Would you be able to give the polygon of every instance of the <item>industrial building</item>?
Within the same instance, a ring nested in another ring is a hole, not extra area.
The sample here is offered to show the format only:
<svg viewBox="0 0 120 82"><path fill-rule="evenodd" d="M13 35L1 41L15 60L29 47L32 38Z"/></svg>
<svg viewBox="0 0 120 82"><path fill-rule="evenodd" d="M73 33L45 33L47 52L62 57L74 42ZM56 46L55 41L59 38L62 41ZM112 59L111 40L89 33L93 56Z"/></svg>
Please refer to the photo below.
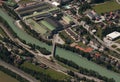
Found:
<svg viewBox="0 0 120 82"><path fill-rule="evenodd" d="M120 32L115 31L111 33L107 35L106 34L107 39L111 40L112 41L117 39L120 38Z"/></svg>
<svg viewBox="0 0 120 82"><path fill-rule="evenodd" d="M62 26L63 27L54 17L55 14L57 14L61 13L59 8L51 5L51 4L43 2L39 3L35 3L31 5L26 6L21 8L22 7L15 9L16 12L23 21L29 26L30 26L31 29L34 30L42 36L46 37L47 38L53 37L51 36L56 33L61 30L62 30Z"/></svg>

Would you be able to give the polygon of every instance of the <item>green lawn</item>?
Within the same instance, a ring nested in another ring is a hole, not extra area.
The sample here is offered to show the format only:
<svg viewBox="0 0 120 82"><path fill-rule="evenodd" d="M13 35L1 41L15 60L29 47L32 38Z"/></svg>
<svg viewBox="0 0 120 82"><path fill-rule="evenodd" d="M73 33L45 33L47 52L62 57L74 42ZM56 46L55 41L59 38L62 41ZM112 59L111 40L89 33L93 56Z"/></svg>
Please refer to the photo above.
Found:
<svg viewBox="0 0 120 82"><path fill-rule="evenodd" d="M53 69L47 68L49 69L44 69L38 66L36 66L28 62L24 62L26 63L22 64L23 67L34 70L38 72L41 72L50 76L55 79L61 80L66 79L67 79L69 78L70 77L60 72L54 71Z"/></svg>
<svg viewBox="0 0 120 82"><path fill-rule="evenodd" d="M100 4L94 6L93 9L99 14L112 11L120 9L120 5L114 0L113 0Z"/></svg>
<svg viewBox="0 0 120 82"><path fill-rule="evenodd" d="M19 81L13 78L5 73L1 71L0 72L0 82L19 82Z"/></svg>

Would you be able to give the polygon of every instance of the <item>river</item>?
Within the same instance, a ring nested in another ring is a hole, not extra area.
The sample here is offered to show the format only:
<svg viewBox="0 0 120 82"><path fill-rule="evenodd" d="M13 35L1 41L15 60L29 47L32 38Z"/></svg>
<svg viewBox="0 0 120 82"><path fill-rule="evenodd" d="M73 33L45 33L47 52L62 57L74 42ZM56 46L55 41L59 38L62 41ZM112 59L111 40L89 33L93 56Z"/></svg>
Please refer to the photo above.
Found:
<svg viewBox="0 0 120 82"><path fill-rule="evenodd" d="M114 78L116 82L120 82L120 74L116 73L106 69L107 68L105 68L90 61L89 61L86 59L82 57L77 54L67 50L65 50L61 48L58 48L57 46L56 50L56 54L59 55L59 56L69 60L71 60L80 66L84 68L90 69L95 71L99 73L100 75L105 76L109 78ZM31 43L37 45L41 47L43 47L50 51L52 51L52 46L50 46L42 42L31 36L16 26L15 26L14 22L16 22L7 14L6 14L4 10L0 9L0 16L1 16L6 20L13 30L17 35L18 37L24 40L28 43Z"/></svg>

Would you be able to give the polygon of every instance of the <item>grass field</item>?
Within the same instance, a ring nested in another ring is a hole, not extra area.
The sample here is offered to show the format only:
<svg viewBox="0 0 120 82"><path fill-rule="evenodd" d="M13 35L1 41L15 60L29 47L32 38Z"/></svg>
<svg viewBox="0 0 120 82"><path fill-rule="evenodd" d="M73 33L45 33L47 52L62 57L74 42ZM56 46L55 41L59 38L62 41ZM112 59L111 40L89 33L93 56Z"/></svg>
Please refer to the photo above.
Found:
<svg viewBox="0 0 120 82"><path fill-rule="evenodd" d="M55 79L61 80L69 78L70 77L60 72L55 71L49 68L48 69L44 69L38 66L36 66L28 62L24 62L26 63L22 64L23 67L34 70L38 72L41 72L50 76Z"/></svg>
<svg viewBox="0 0 120 82"><path fill-rule="evenodd" d="M19 82L19 81L15 79L1 71L0 72L0 82Z"/></svg>
<svg viewBox="0 0 120 82"><path fill-rule="evenodd" d="M113 0L100 4L94 6L93 9L99 14L112 11L120 9L120 5L114 0Z"/></svg>
<svg viewBox="0 0 120 82"><path fill-rule="evenodd" d="M44 34L48 31L41 26L35 21L31 19L27 19L27 22L31 25L33 29L39 33Z"/></svg>

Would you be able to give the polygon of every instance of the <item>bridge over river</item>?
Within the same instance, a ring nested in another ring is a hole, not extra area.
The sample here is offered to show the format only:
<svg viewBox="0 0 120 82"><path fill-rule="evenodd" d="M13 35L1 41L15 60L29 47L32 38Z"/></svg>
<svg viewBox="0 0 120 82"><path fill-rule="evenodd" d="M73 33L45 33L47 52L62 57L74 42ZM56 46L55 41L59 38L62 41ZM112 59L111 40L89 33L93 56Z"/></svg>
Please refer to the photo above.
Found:
<svg viewBox="0 0 120 82"><path fill-rule="evenodd" d="M114 78L116 82L120 82L120 74L116 73L106 69L107 68L105 68L90 61L89 61L86 59L82 57L77 54L67 50L61 49L63 48L56 47L56 51L55 54L59 55L59 56L72 61L79 65L80 66L84 68L86 68L92 70L93 70L99 73L100 75L105 76L109 78ZM28 43L34 44L39 46L42 47L46 48L47 50L52 51L52 46L47 45L47 44L40 41L31 36L24 31L19 28L14 24L15 20L13 20L8 14L7 15L5 11L0 8L0 16L4 18L6 20L13 30L17 35L18 37L24 40Z"/></svg>

